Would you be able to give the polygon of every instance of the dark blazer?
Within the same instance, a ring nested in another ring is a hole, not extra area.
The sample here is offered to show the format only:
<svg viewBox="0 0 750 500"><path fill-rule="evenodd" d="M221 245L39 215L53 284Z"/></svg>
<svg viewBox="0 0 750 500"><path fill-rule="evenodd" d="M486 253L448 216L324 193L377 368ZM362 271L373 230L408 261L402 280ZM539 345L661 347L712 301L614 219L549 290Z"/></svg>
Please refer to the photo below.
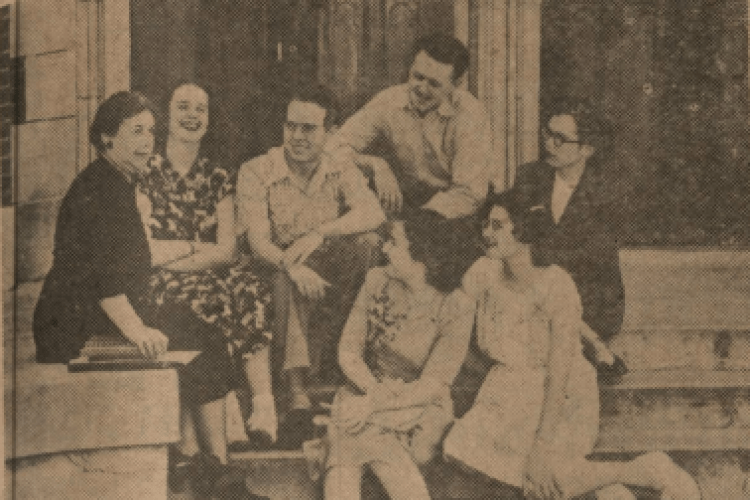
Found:
<svg viewBox="0 0 750 500"><path fill-rule="evenodd" d="M622 200L615 194L602 175L600 164L591 157L558 223L554 222L551 210L551 199L555 176L555 170L543 161L521 165L513 188L527 221L537 234L537 240L532 245L532 257L536 265L559 265L571 275L577 286L582 301L584 321L605 340L617 334L621 328L624 310L624 293L619 262L617 234L622 226Z"/></svg>

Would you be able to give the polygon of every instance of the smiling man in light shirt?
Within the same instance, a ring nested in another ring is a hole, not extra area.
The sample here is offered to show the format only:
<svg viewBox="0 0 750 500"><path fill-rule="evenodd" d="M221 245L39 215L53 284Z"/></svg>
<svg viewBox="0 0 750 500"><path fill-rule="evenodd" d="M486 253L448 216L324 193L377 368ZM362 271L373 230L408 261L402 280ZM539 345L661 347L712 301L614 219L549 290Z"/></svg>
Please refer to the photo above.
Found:
<svg viewBox="0 0 750 500"><path fill-rule="evenodd" d="M245 233L253 255L274 267L274 297L277 327L273 341L283 345L284 367L292 394L291 409L306 411L311 407L305 388L305 373L309 367L320 369L321 346L335 354L338 338L327 337L338 334L343 326L343 321L315 334L327 336L309 343L311 316L323 310L336 310L336 317L345 319L369 264L369 248L361 234L376 229L386 220L375 194L368 189L366 180L353 163L343 158L334 158L323 150L339 113L335 99L328 88L311 86L297 91L289 101L284 129L284 144L242 165L237 182L237 207L240 231ZM312 421L302 416L299 425L310 426ZM290 442L288 447L295 447L300 443ZM282 444L287 437L280 435Z"/></svg>
<svg viewBox="0 0 750 500"><path fill-rule="evenodd" d="M491 139L488 119L481 103L468 92L459 88L469 64L469 53L465 46L452 36L437 33L418 40L413 48L407 83L385 89L349 119L329 142L327 149L342 154L351 154L360 168L372 180L383 207L390 213L398 213L404 208L425 208L450 218L472 215L484 199L491 177ZM375 144L385 144L390 164L380 157L367 154Z"/></svg>

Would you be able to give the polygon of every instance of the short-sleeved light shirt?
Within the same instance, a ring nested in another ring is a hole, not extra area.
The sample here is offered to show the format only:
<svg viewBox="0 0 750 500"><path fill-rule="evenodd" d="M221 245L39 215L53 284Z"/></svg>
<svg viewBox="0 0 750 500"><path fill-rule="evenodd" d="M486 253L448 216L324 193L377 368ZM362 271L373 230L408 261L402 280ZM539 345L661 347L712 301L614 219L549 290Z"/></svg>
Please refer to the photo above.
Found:
<svg viewBox="0 0 750 500"><path fill-rule="evenodd" d="M360 153L379 139L385 139L395 154L398 164L393 167L407 197L411 186L426 185L440 190L429 206L449 217L456 217L473 213L486 195L489 182L493 176L491 161L491 137L489 123L483 105L467 91L456 89L451 100L423 115L411 106L408 85L402 84L383 90L349 119L329 142L328 150L332 151L347 146Z"/></svg>
<svg viewBox="0 0 750 500"><path fill-rule="evenodd" d="M274 244L284 248L292 244L295 240L326 222L337 219L348 210L368 206L374 215L382 212L377 199L369 189L365 178L353 164L340 160L336 161L329 155L324 153L319 166L306 186L293 175L286 162L283 146L272 149L265 155L253 159L243 164L238 175L237 192L238 231L267 236Z"/></svg>

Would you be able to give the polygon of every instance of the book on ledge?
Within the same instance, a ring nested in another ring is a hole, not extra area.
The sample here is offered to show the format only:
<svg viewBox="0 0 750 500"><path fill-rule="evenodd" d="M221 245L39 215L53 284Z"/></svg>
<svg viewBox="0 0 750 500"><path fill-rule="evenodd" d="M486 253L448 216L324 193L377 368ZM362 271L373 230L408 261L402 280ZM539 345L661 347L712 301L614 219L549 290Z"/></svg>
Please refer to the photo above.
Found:
<svg viewBox="0 0 750 500"><path fill-rule="evenodd" d="M176 368L193 360L201 352L197 351L168 351L154 359L146 358L136 346L123 337L105 336L93 336L85 344L80 353L79 357L68 361L68 372L146 370Z"/></svg>

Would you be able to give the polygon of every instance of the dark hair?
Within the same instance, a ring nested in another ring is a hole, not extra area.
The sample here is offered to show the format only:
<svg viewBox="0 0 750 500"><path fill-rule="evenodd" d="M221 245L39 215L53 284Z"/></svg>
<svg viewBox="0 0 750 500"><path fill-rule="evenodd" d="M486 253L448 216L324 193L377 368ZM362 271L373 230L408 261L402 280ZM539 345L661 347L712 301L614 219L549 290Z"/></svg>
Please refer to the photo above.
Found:
<svg viewBox="0 0 750 500"><path fill-rule="evenodd" d="M89 139L91 143L96 149L99 154L103 153L107 148L102 138L102 134L113 136L117 135L121 125L124 121L145 111L149 111L156 117L154 109L150 102L140 93L127 91L121 91L112 95L100 104L97 110L89 129Z"/></svg>
<svg viewBox="0 0 750 500"><path fill-rule="evenodd" d="M581 143L594 147L596 152L605 151L609 144L609 140L613 132L611 123L603 117L602 113L591 100L586 98L564 97L550 104L543 114L543 125L547 125L552 117L563 115L571 115L575 121L578 135L578 139Z"/></svg>
<svg viewBox="0 0 750 500"><path fill-rule="evenodd" d="M427 283L443 293L449 293L461 286L461 280L468 269L481 254L481 250L473 239L467 237L467 223L461 219L446 219L437 213L427 210L416 210L403 220L406 237L410 243L409 250L412 259L425 264L425 278Z"/></svg>
<svg viewBox="0 0 750 500"><path fill-rule="evenodd" d="M287 102L287 110L292 101L298 101L316 104L326 110L324 125L326 129L330 129L331 127L339 124L340 114L339 102L331 89L324 85L320 84L312 84L293 89Z"/></svg>
<svg viewBox="0 0 750 500"><path fill-rule="evenodd" d="M543 212L536 213L525 211L519 202L515 189L511 189L498 193L494 192L494 186L490 184L488 195L478 211L478 216L481 223L484 223L489 217L491 212L494 207L501 207L505 209L513 225L513 234L517 240L522 243L532 243L539 240L543 234L542 230L544 221L539 219Z"/></svg>
<svg viewBox="0 0 750 500"><path fill-rule="evenodd" d="M433 59L444 64L450 64L453 68L453 72L452 76L454 81L462 77L466 71L469 65L469 52L465 45L460 41L454 37L443 33L435 33L418 39L413 46L409 61L411 66L419 53L423 51Z"/></svg>

